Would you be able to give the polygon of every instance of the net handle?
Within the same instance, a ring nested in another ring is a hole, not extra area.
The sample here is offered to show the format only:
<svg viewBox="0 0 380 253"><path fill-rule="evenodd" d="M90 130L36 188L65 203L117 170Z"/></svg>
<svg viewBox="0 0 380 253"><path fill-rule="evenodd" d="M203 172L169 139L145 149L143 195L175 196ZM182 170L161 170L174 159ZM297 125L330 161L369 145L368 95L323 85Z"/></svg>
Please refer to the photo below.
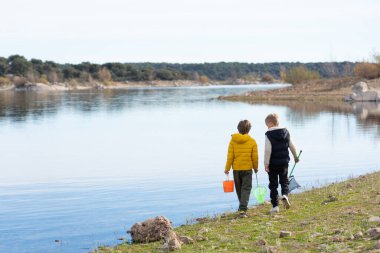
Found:
<svg viewBox="0 0 380 253"><path fill-rule="evenodd" d="M293 167L289 176L290 178L293 174L293 172L297 163L296 162L293 166ZM299 154L298 154L297 158L298 160L301 155L302 151L303 150L300 150Z"/></svg>

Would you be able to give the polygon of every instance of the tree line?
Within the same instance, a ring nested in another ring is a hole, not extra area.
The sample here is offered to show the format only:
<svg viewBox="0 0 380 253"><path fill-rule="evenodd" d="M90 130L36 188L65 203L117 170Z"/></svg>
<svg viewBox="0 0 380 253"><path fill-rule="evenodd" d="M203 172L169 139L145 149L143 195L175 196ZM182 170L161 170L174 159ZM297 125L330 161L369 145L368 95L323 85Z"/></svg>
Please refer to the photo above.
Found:
<svg viewBox="0 0 380 253"><path fill-rule="evenodd" d="M212 63L193 63L189 64L167 63L115 63L115 62L100 64L85 62L78 64L62 64L51 61L44 61L37 59L27 59L23 56L19 55L14 55L7 57L0 57L0 77L10 77L15 76L22 77L31 82L41 82L50 83L67 81L75 79L81 82L90 82L93 80L99 80L104 82L112 80L121 82L126 81L182 80L202 80L231 81L239 79L244 79L248 80L254 78L258 79L272 77L275 79L280 79L282 73L296 67L302 67L308 70L316 72L323 78L348 76L353 75L353 70L356 64L352 62L329 62L311 63L289 62L259 63L224 62Z"/></svg>

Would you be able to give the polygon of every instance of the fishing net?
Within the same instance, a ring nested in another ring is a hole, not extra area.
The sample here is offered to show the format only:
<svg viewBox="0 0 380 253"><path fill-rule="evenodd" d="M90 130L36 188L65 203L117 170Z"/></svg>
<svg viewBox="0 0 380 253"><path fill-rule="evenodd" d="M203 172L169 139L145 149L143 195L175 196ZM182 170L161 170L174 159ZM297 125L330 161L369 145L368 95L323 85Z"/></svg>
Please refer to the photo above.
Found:
<svg viewBox="0 0 380 253"><path fill-rule="evenodd" d="M290 192L296 189L301 187L297 182L294 177L295 176L290 176L289 181L289 192Z"/></svg>
<svg viewBox="0 0 380 253"><path fill-rule="evenodd" d="M264 203L267 191L267 188L259 186L258 186L253 190L253 194L259 204L260 204Z"/></svg>

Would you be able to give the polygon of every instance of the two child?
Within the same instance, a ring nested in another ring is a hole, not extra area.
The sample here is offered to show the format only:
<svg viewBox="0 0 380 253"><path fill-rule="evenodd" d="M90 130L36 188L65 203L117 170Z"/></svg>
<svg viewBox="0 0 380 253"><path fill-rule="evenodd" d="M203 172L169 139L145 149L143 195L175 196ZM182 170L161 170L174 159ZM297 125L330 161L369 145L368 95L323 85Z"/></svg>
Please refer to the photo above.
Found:
<svg viewBox="0 0 380 253"><path fill-rule="evenodd" d="M265 135L265 150L264 161L265 169L269 176L269 185L271 202L273 207L269 213L274 213L279 212L278 201L278 193L277 189L280 181L281 186L282 200L286 209L290 207L290 202L288 196L289 190L288 171L288 167L290 159L289 154L290 149L296 163L299 161L297 156L295 147L286 128L279 127L279 120L277 114L269 114L265 120L268 130ZM248 134L251 128L251 123L247 120L239 121L238 128L239 133L233 134L229 145L226 166L224 171L227 176L232 165L236 191L239 201L239 211L241 217L247 217L246 213L248 205L250 193L252 188L252 169L257 173L258 169L258 153L256 141Z"/></svg>

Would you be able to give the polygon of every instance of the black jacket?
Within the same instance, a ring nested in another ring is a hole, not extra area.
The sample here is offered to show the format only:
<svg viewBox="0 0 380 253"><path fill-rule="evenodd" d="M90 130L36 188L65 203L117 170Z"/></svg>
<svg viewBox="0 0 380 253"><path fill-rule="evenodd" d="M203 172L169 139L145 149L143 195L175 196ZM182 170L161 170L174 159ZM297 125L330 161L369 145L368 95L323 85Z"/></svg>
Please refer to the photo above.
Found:
<svg viewBox="0 0 380 253"><path fill-rule="evenodd" d="M288 166L290 159L289 153L289 149L290 135L287 129L283 128L279 129L277 129L265 132L267 137L271 143L272 149L269 164L269 166Z"/></svg>

